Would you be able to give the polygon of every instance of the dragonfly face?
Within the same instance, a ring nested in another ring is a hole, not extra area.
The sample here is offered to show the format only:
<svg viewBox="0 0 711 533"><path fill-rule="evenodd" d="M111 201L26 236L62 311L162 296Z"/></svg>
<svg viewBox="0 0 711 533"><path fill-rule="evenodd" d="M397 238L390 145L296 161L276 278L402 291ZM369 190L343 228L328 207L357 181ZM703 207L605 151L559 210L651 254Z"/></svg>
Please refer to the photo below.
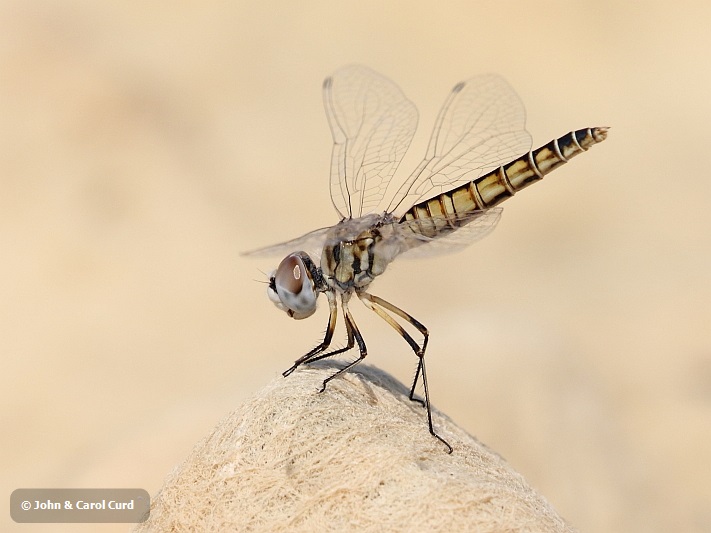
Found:
<svg viewBox="0 0 711 533"><path fill-rule="evenodd" d="M318 272L311 258L304 252L296 252L289 255L282 260L277 269L270 274L267 292L269 299L280 309L284 311L291 317L295 319L302 319L307 318L315 312L319 293L317 289L317 278Z"/></svg>

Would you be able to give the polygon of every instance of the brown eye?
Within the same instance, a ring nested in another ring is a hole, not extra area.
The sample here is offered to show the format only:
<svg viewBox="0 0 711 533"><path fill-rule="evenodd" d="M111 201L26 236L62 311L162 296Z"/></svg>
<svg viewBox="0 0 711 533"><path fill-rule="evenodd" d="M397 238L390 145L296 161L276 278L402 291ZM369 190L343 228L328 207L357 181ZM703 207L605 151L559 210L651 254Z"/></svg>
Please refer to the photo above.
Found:
<svg viewBox="0 0 711 533"><path fill-rule="evenodd" d="M315 312L318 294L310 271L304 261L311 261L304 252L297 252L286 257L280 264L274 274L270 279L270 285L268 292L270 299L280 308L286 311L288 315L296 319L306 318Z"/></svg>
<svg viewBox="0 0 711 533"><path fill-rule="evenodd" d="M301 291L303 287L302 274L303 263L299 257L294 255L290 255L285 258L278 267L275 277L275 282L278 288L282 288L292 293L297 294Z"/></svg>

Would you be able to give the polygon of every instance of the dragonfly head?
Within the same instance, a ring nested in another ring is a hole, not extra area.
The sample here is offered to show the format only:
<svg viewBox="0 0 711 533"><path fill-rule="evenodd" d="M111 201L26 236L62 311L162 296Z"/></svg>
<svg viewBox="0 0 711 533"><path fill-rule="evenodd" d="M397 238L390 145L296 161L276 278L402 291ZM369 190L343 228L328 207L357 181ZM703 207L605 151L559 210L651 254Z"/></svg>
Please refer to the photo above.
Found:
<svg viewBox="0 0 711 533"><path fill-rule="evenodd" d="M289 255L281 261L277 269L270 274L267 292L269 299L280 309L284 311L291 317L295 319L303 319L312 315L316 309L318 294L315 279L316 268L309 255L304 252L297 252Z"/></svg>

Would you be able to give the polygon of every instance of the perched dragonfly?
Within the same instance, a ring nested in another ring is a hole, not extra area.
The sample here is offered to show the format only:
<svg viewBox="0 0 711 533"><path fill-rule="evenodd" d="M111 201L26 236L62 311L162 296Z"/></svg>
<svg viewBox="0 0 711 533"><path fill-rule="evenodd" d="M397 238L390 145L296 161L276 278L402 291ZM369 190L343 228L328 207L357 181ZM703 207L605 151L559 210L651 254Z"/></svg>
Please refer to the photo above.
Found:
<svg viewBox="0 0 711 533"><path fill-rule="evenodd" d="M495 206L607 137L607 127L575 130L531 152L531 137L525 129L525 110L517 95L502 77L485 74L457 84L448 96L436 120L425 158L412 174L398 181L391 180L415 133L419 113L394 82L365 67L354 65L340 69L323 82L323 99L334 143L330 171L330 196L340 220L335 226L321 228L291 241L249 252L251 256L289 253L269 276L268 295L274 304L294 319L305 319L315 312L318 295L325 292L330 312L325 335L321 343L297 360L283 375L288 376L301 365L343 353L358 345L359 357L322 381L321 393L329 382L362 361L367 355L366 345L348 306L353 294L398 332L418 357L418 363L409 398L426 407L429 432L453 452L450 444L434 431L425 364L429 332L425 326L405 311L368 292L369 286L399 254L420 255L454 251L488 234L499 221L502 209ZM334 334L339 303L344 315L347 346L328 351ZM412 325L424 338L419 344L394 317ZM425 401L414 397L421 376Z"/></svg>

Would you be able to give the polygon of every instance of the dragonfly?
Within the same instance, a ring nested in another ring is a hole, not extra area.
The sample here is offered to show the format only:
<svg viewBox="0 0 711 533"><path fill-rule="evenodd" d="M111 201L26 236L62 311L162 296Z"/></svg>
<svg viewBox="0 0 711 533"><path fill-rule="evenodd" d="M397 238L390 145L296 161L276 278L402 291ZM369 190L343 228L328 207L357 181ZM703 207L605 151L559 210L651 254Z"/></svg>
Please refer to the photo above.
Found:
<svg viewBox="0 0 711 533"><path fill-rule="evenodd" d="M293 319L302 320L314 314L319 296L325 293L330 313L323 340L282 373L284 378L305 365L349 351L357 345L358 357L322 381L320 392L325 391L328 383L360 363L368 355L366 344L348 305L354 295L388 324L410 345L418 360L409 398L425 407L429 432L452 452L452 446L434 429L425 361L430 331L408 312L369 292L369 287L396 257L429 255L456 251L487 235L500 220L502 208L497 205L606 138L608 127L591 127L570 132L532 151L531 135L525 129L525 107L505 79L495 74L479 75L454 86L439 113L423 160L409 176L393 179L418 125L418 110L394 82L364 66L352 65L339 69L323 82L323 101L333 140L330 173L330 197L340 221L292 240L246 253L254 256L286 255L269 277L267 292L271 301ZM337 322L339 306L342 311L347 341L345 346L330 350ZM416 329L422 338L418 343L400 322ZM416 389L421 378L424 400L416 397Z"/></svg>

